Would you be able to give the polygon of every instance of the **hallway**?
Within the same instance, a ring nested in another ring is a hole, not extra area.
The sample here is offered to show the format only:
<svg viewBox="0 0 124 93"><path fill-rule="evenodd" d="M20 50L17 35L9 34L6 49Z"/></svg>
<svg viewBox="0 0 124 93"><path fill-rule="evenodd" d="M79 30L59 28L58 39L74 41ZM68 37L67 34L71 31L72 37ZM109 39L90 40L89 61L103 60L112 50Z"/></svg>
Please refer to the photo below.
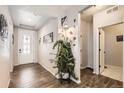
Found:
<svg viewBox="0 0 124 93"><path fill-rule="evenodd" d="M106 76L102 75L98 75L100 66L99 65L99 37L99 28L104 26L119 23L124 23L123 16L122 14L124 10L124 6L120 5L105 5L101 6L95 5L61 5L52 5L54 6L48 5L43 6L41 5L8 5L4 6L0 6L1 20L0 42L0 88L41 88L97 88L116 87L122 88L123 81L113 80L116 78L110 78ZM66 78L66 79L71 77L73 79L71 83L68 83L66 80L62 85L58 79L56 79L55 73L59 72L58 76L62 78ZM113 41L119 36L119 37L123 38L123 33L115 35ZM111 10L112 11L109 15L107 12ZM114 58L117 59L117 57L115 54ZM124 51L123 52L119 57L123 55ZM118 62L124 62L124 61L115 61ZM118 76L118 73L113 74ZM79 70L83 68L86 69Z"/></svg>
<svg viewBox="0 0 124 93"><path fill-rule="evenodd" d="M40 65L36 63L30 63L32 64L28 64L17 66L14 68L14 72L12 73L11 74L11 81L9 87L12 88L41 88L39 87L44 88L90 88L88 87L95 88L99 88L112 87L121 88L122 86L122 82L100 75L97 75L93 74L91 69L88 69L88 68L81 71L81 81L82 81L79 85L73 82L69 83L65 81L62 85L52 74L47 71Z"/></svg>

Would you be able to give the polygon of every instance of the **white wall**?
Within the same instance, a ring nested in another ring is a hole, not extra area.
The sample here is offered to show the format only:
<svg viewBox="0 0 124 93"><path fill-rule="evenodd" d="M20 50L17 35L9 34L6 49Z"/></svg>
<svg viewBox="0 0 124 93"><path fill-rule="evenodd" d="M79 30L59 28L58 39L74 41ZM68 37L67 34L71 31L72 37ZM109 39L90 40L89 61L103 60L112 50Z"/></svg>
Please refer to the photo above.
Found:
<svg viewBox="0 0 124 93"><path fill-rule="evenodd" d="M20 65L18 58L19 58L18 53L19 48L18 50L19 46L18 48L18 42L19 38L18 40L19 36L19 31L33 31L34 32L33 35L34 33L34 38L33 38L35 42L34 47L35 47L33 51L34 51L33 58L34 56L34 62L37 63L38 62L37 57L37 42L38 44L37 40L38 42L37 37L37 32L32 30L25 29L17 27L14 27L14 55L13 53L14 57L13 55L14 65L13 63L14 66L19 65Z"/></svg>
<svg viewBox="0 0 124 93"><path fill-rule="evenodd" d="M89 26L88 35L88 67L93 68L93 22L91 22L93 21L89 22Z"/></svg>
<svg viewBox="0 0 124 93"><path fill-rule="evenodd" d="M51 64L50 59L55 59L55 56L50 54L50 53L54 53L55 55L56 51L57 50L53 50L53 46L57 39L58 35L58 20L56 19L52 19L50 20L44 25L45 26L41 28L38 32L38 39L42 38L41 39L41 43L37 45L39 45L38 61L44 68L54 75L58 72L57 71L55 68L52 67L57 65L54 64L56 63L52 63ZM54 42L50 43L43 43L43 36L47 35L47 34L51 33L52 31L53 33Z"/></svg>
<svg viewBox="0 0 124 93"><path fill-rule="evenodd" d="M124 7L123 6L119 6L119 11L116 11L109 14L106 13L106 10L102 11L98 13L93 16L93 52L94 58L93 56L94 68L94 73L99 74L99 32L98 28L103 27L109 25L115 24L121 22L123 22L124 20L124 15L123 10L124 12Z"/></svg>
<svg viewBox="0 0 124 93"><path fill-rule="evenodd" d="M77 83L78 83L82 82L80 80L80 55L79 57L80 53L80 40L79 36L80 37L79 33L80 27L80 16L79 11L80 11L85 7L87 6L78 6L80 7L73 8L73 7L64 13L61 14L63 15L59 15L57 19L57 22L51 22L51 21L47 24L39 31L38 36L39 34L41 38L43 33L43 35L49 33L47 32L52 32L52 31L56 33L57 34L58 34L58 32L61 28L61 18L65 16L67 16L67 22L70 28L71 26L72 30L74 26L74 19L76 19L74 35L75 35L76 39L73 43L77 45L73 47L72 46L72 50L75 60L75 73L79 80L74 80L73 78L71 79ZM53 50L51 50L51 49L53 45L54 44L49 44L45 45L41 43L41 45L39 47L39 63L42 65L49 71L53 74L55 74L56 70L56 69L51 68L55 65L53 64L52 66L51 63L49 62L49 58L55 58L52 56L48 54L50 53L46 50L50 50L48 51L53 52ZM68 35L67 33L68 37L70 37L69 33ZM56 35L56 39L57 37L58 35ZM58 26L58 27L55 26L59 25Z"/></svg>
<svg viewBox="0 0 124 93"><path fill-rule="evenodd" d="M11 43L12 39L11 41L11 35L13 32L13 26L12 21L10 16L9 11L7 6L0 6L0 14L3 14L5 17L7 21L8 25L8 31L9 35L8 33L8 38L6 42L3 43L0 39L0 87L8 87L10 79L10 74L9 73L12 69L12 58L9 57L13 57L9 54L13 54L12 51L13 48L11 47L13 47Z"/></svg>
<svg viewBox="0 0 124 93"><path fill-rule="evenodd" d="M93 46L92 48L93 44L93 26L92 21L90 22L91 21L88 22L84 20L81 20L81 24L80 37L80 46L81 50L80 48L81 58L80 56L81 60L81 67L82 69L88 67L93 68Z"/></svg>
<svg viewBox="0 0 124 93"><path fill-rule="evenodd" d="M89 23L83 20L81 20L81 24L80 37L80 48L81 58L80 56L81 62L81 68L86 68L88 65L88 32L89 28L88 30L89 26Z"/></svg>
<svg viewBox="0 0 124 93"><path fill-rule="evenodd" d="M86 7L87 6L81 5L77 7L76 8L72 7L65 12L66 13L58 17L58 30L61 29L61 24L60 26L61 20L61 18L65 16L67 16L67 23L71 29L72 28L74 31L73 30L74 34L74 37L76 37L76 39L77 40L73 41L73 45L74 44L77 46L72 46L72 50L75 60L75 73L78 78L78 80L76 80L72 78L72 80L76 82L76 83L80 83L81 82L80 77L80 11ZM75 25L75 29L74 26L74 19L76 19ZM66 36L72 38L69 36L72 36L68 34L68 36Z"/></svg>
<svg viewBox="0 0 124 93"><path fill-rule="evenodd" d="M14 46L13 43L13 27L12 22L10 26L9 24L10 36L10 61L11 63L10 68L10 72L14 71L13 70L14 63L13 65L14 62L13 57L14 52L13 54L13 51Z"/></svg>
<svg viewBox="0 0 124 93"><path fill-rule="evenodd" d="M75 46L72 46L72 50L75 60L75 73L78 78L78 80L76 80L72 78L73 81L77 83L78 83L82 82L80 80L80 37L79 33L80 29L80 16L79 11L83 8L76 9L72 9L74 8L70 9L67 13L68 14L66 14L62 17L67 16L67 23L69 27L73 29L74 37L76 37L76 40L73 41L73 44L75 44ZM68 32L67 37L72 38L69 36L71 36ZM58 20L59 24L61 23L60 19ZM61 26L59 25L58 29L61 29ZM74 23L74 19L76 19L76 21L74 25ZM75 27L73 26L75 25Z"/></svg>
<svg viewBox="0 0 124 93"><path fill-rule="evenodd" d="M76 19L75 28L74 34L76 38L76 39L73 43L77 44L75 45L77 46L72 47L72 51L75 59L75 73L76 75L79 79L79 80L74 80L72 77L72 81L73 79L76 83L80 83L80 58L79 53L80 55L80 48L79 43L80 45L79 40L80 42L79 37L79 25L78 25L80 20L78 19L80 18L78 14L78 12L79 8L77 11L72 9L71 11L67 12L67 14L65 13L64 15L64 12L62 16L61 14L57 19L58 20L53 20L49 22L42 28L40 30L38 34L40 39L41 36L41 38L45 35L51 32L56 32L54 33L55 37L54 39L56 40L58 35L58 32L61 28L61 18L65 16L67 16L67 20L69 27L73 27L74 25L74 19ZM48 44L43 44L42 41L39 47L39 63L42 65L50 72L54 75L55 74L57 70L53 68L54 64L51 64L49 60L50 59L54 59L55 56L50 55L49 53L54 52L54 53L56 52L52 50L53 44L54 43ZM70 36L67 32L68 37Z"/></svg>
<svg viewBox="0 0 124 93"><path fill-rule="evenodd" d="M13 52L14 52L13 56L14 64L13 62L14 66L15 66L19 64L18 61L18 28L16 27L15 26L13 30L14 32L14 48Z"/></svg>
<svg viewBox="0 0 124 93"><path fill-rule="evenodd" d="M105 33L105 53L106 51L105 56L105 65L110 65L121 66L122 68L123 60L123 50L122 52L123 48L123 42L121 41L122 42L117 42L116 37L116 36L121 35L123 35L123 24L119 24L117 25L111 26L104 28L103 29Z"/></svg>

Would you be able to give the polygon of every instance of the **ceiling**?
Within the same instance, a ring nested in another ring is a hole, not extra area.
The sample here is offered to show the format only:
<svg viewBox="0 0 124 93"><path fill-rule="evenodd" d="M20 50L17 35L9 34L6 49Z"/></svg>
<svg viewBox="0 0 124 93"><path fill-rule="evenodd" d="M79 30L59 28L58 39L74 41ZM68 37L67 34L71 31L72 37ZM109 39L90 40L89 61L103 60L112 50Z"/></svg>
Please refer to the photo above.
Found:
<svg viewBox="0 0 124 93"><path fill-rule="evenodd" d="M12 19L15 27L16 26L26 28L33 29L34 30L39 29L39 26L43 25L44 22L47 21L48 17L38 16L40 15L35 15L32 13L22 10L16 10L11 12L12 16Z"/></svg>
<svg viewBox="0 0 124 93"><path fill-rule="evenodd" d="M23 28L27 28L31 29L36 30L40 29L47 21L53 18L57 18L59 15L63 15L63 14L72 10L72 9L76 9L77 10L82 8L82 9L86 7L85 5L11 5L9 6L10 14L11 14L14 26L23 27Z"/></svg>
<svg viewBox="0 0 124 93"><path fill-rule="evenodd" d="M121 22L120 24L116 24L108 26L102 28L104 32L105 30L105 32L111 30L115 31L115 30L119 31L124 31L122 30L123 28L123 24ZM113 30L113 29L114 29L114 30Z"/></svg>
<svg viewBox="0 0 124 93"><path fill-rule="evenodd" d="M98 12L106 9L113 6L114 5L95 5L93 6L92 6L87 9L83 11L81 11L81 19L87 21L92 21L93 19L93 14L97 13Z"/></svg>

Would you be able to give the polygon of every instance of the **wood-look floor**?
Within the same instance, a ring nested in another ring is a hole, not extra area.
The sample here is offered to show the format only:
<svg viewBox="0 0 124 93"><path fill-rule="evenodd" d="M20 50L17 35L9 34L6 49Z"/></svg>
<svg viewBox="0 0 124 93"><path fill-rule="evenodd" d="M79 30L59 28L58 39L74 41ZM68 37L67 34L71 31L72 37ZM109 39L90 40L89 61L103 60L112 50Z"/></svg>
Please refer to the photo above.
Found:
<svg viewBox="0 0 124 93"><path fill-rule="evenodd" d="M65 81L62 85L59 80L58 80L50 73L46 70L40 65L35 63L36 64L29 64L17 66L14 68L14 72L12 73L11 74L11 79L9 87L12 88L26 88L24 87L29 88L88 88L86 87L93 88L121 88L122 86L122 82L115 80L112 79L101 75L96 75L92 73L92 70L87 68L88 69L81 70L81 81L83 81L79 84L77 84L73 82L69 83Z"/></svg>

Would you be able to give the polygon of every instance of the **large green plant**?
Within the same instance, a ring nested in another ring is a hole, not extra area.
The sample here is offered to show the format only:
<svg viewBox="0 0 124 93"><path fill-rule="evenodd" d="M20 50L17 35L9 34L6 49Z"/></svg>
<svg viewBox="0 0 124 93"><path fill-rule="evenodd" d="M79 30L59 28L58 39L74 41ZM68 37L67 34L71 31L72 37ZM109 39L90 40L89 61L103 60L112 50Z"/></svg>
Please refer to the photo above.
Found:
<svg viewBox="0 0 124 93"><path fill-rule="evenodd" d="M56 62L55 60L56 65L55 68L58 68L58 73L57 74L59 75L60 79L65 79L63 77L65 73L67 74L68 72L69 77L68 78L69 80L71 76L72 77L76 79L77 79L74 72L75 64L75 60L72 53L71 47L71 43L65 40L60 40L56 41L56 42L53 47L54 50L57 46Z"/></svg>

